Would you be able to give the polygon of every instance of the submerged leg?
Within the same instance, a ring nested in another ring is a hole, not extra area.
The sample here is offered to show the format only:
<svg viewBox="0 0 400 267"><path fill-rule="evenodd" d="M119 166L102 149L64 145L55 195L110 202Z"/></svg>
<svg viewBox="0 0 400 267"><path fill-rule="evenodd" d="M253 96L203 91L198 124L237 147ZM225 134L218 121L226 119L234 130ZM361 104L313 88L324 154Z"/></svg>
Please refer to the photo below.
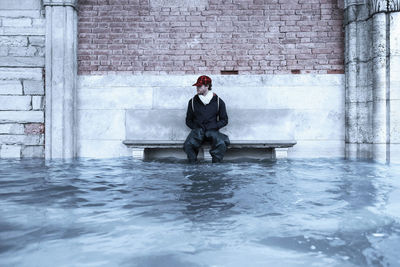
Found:
<svg viewBox="0 0 400 267"><path fill-rule="evenodd" d="M212 157L212 162L214 163L221 162L225 154L226 150L226 145L225 141L223 137L219 132L214 130L210 130L205 133L205 137L209 140L211 141L211 146L210 153Z"/></svg>
<svg viewBox="0 0 400 267"><path fill-rule="evenodd" d="M185 140L183 148L187 155L188 161L191 163L196 162L198 153L204 139L204 130L200 128L196 129L193 129Z"/></svg>

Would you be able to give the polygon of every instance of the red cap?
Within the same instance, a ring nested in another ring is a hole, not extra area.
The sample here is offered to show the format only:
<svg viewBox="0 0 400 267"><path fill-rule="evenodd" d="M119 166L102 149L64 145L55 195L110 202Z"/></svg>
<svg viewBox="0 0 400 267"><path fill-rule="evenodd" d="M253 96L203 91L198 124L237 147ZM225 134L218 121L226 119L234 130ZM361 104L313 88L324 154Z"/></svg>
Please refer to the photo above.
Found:
<svg viewBox="0 0 400 267"><path fill-rule="evenodd" d="M198 78L196 83L192 85L194 86L198 86L210 84L212 83L212 81L210 77L204 75L202 76L201 76Z"/></svg>

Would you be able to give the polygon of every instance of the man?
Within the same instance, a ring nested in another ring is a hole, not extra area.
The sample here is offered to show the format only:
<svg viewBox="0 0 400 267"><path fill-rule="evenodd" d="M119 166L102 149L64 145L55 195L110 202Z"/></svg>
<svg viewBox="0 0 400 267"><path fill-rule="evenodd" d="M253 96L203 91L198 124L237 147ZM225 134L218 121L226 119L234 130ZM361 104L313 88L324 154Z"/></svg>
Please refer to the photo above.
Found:
<svg viewBox="0 0 400 267"><path fill-rule="evenodd" d="M186 152L189 162L192 163L196 162L199 149L205 140L211 142L211 146L210 155L211 153L213 163L221 162L225 154L227 145L229 145L229 137L219 132L220 129L228 124L228 118L224 101L211 91L212 89L212 81L210 77L204 75L199 77L197 81L193 86L197 86L197 94L189 101L187 110L186 121L187 126L192 129L184 143L184 151Z"/></svg>

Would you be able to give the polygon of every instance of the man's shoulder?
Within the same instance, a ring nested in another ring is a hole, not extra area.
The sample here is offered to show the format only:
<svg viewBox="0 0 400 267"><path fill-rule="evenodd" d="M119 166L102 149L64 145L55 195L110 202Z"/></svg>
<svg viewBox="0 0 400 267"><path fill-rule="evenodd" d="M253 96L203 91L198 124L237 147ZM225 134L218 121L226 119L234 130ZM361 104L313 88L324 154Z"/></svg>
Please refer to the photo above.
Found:
<svg viewBox="0 0 400 267"><path fill-rule="evenodd" d="M190 98L188 102L190 103L192 100L193 99L195 99L195 101L198 97L197 93L196 95L195 95L191 98Z"/></svg>
<svg viewBox="0 0 400 267"><path fill-rule="evenodd" d="M221 101L222 100L220 96L214 92L213 93L213 99L217 99L215 100L219 99Z"/></svg>
<svg viewBox="0 0 400 267"><path fill-rule="evenodd" d="M214 93L213 99L214 98L216 99L214 100L219 100L219 101L224 103L223 99L218 95Z"/></svg>
<svg viewBox="0 0 400 267"><path fill-rule="evenodd" d="M213 93L213 97L219 98L221 101L222 99L219 95L214 92Z"/></svg>

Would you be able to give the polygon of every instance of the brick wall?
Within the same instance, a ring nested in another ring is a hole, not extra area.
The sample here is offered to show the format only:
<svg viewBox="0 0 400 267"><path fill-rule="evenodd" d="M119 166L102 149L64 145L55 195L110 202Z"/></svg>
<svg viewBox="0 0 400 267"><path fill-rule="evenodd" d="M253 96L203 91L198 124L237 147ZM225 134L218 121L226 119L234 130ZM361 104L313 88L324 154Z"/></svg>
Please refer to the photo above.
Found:
<svg viewBox="0 0 400 267"><path fill-rule="evenodd" d="M43 84L45 45L45 20L42 14L40 0L1 0L0 5L0 126L0 158L17 157L44 157L44 82Z"/></svg>
<svg viewBox="0 0 400 267"><path fill-rule="evenodd" d="M343 57L344 39L342 26L343 10L338 7L339 0L220 0L196 1L186 0L172 1L170 6L165 6L169 1L151 0L79 0L79 47L78 52L79 74L108 74L124 72L136 74L144 73L157 74L196 74L201 73L220 74L220 70L237 70L241 74L332 73L344 73ZM172 6L178 2L179 6Z"/></svg>

